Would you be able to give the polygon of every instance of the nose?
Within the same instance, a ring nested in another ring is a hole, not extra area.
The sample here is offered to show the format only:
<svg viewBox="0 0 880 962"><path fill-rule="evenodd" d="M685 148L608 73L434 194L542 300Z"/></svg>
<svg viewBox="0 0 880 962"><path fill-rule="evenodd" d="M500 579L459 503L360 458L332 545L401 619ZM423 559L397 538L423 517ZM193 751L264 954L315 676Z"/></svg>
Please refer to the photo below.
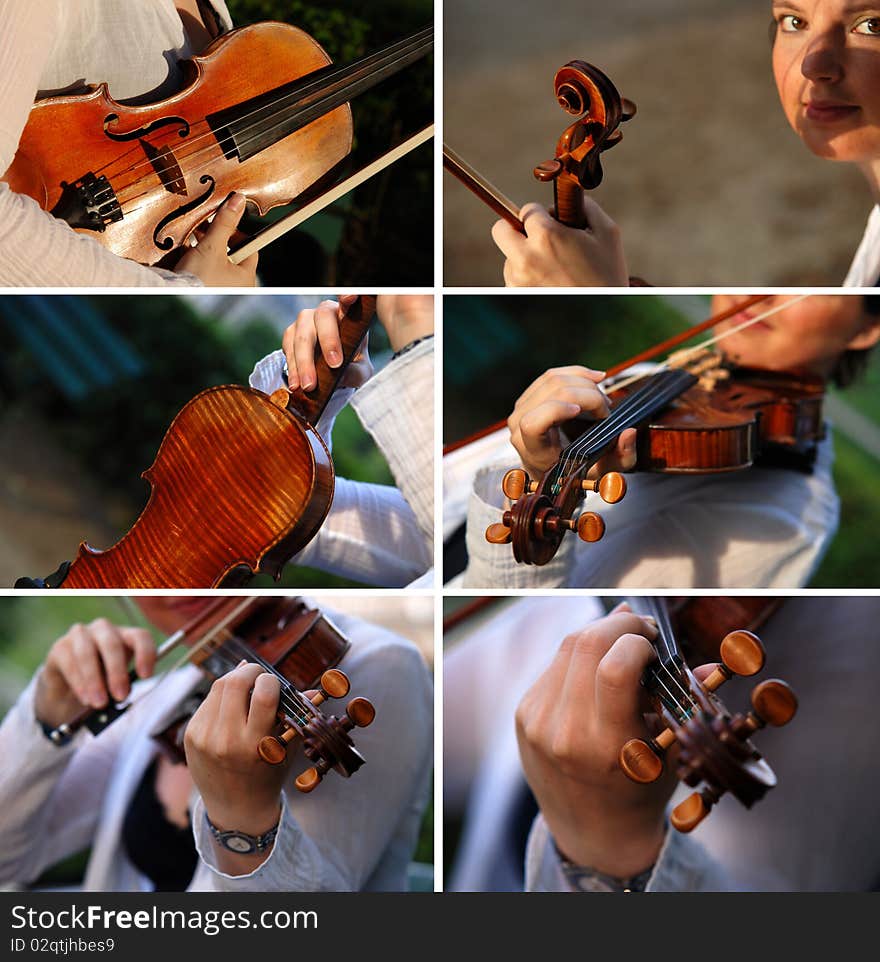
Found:
<svg viewBox="0 0 880 962"><path fill-rule="evenodd" d="M838 30L830 30L815 35L805 51L801 66L801 71L804 77L813 82L837 83L844 77L845 36Z"/></svg>

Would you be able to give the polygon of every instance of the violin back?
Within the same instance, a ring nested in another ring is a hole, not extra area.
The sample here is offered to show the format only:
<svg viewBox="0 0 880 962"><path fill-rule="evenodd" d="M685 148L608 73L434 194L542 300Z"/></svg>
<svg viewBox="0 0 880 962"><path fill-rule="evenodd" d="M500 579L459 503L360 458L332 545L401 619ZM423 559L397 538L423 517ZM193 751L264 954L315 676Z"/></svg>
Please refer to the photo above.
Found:
<svg viewBox="0 0 880 962"><path fill-rule="evenodd" d="M63 584L63 588L204 588L243 583L251 573L262 572L279 578L283 564L315 535L332 503L335 476L328 450L312 426L260 391L240 386L220 386L201 392L181 410L167 431L153 465L142 475L151 485L151 496L139 519L116 545L102 552L83 542Z"/></svg>

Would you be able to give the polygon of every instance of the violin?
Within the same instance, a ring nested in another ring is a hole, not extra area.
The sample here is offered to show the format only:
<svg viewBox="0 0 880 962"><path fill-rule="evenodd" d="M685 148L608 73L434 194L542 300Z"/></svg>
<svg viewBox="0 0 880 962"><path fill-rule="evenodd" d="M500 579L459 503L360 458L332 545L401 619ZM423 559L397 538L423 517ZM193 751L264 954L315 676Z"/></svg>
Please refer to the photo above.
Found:
<svg viewBox="0 0 880 962"><path fill-rule="evenodd" d="M556 463L539 479L532 479L519 467L505 473L501 489L511 505L500 522L488 526L485 537L491 544L511 544L516 562L543 566L553 558L567 531L575 531L583 542L598 542L605 533L605 520L595 512L585 511L574 517L588 493L595 492L607 504L619 503L628 491L624 475L612 471L595 480L586 477L593 466L616 445L619 435L628 428L637 428L637 464L640 470L674 474L713 473L743 470L758 462L809 467L825 431L822 409L824 384L820 378L725 366L720 356L700 348L673 355L659 372L630 378L607 390L610 414L583 430L583 422L575 422L576 438L563 449ZM668 345L668 341L609 370L609 378ZM713 325L744 308L742 304L709 320ZM682 335L670 340L680 343Z"/></svg>
<svg viewBox="0 0 880 962"><path fill-rule="evenodd" d="M673 766L680 781L698 790L673 809L669 821L679 832L690 832L699 825L723 795L728 792L749 809L777 785L777 777L751 740L753 734L768 725L780 728L790 722L797 712L798 698L786 683L775 678L761 682L751 693L751 712L731 714L717 696L718 689L733 677L753 677L765 668L765 649L756 635L745 629L731 630L717 641L717 624L709 637L710 647L717 647L721 662L701 684L685 663L673 627L673 622L664 600L639 597L629 600L634 612L654 618L659 632L652 644L657 656L641 680L663 729L650 740L632 739L623 745L618 756L621 770L634 782L648 784L660 778L672 746L678 747ZM740 607L742 616L761 624L775 608L774 599L733 599L691 598L679 606L679 615L691 607L699 610L685 615L691 626L712 624L718 601L722 602L725 623ZM706 634L696 635L698 646L706 646Z"/></svg>
<svg viewBox="0 0 880 962"><path fill-rule="evenodd" d="M343 358L341 366L331 369L315 345L316 384L310 391L279 389L270 396L250 387L228 385L206 389L185 405L174 419L159 447L154 463L143 475L151 489L148 503L128 532L112 547L102 552L83 541L74 561L64 563L46 579L19 578L17 588L194 588L243 586L255 573L266 573L278 580L286 562L316 535L332 504L335 476L329 449L315 426L345 370L360 348L375 313L375 296L361 296L350 305L339 324Z"/></svg>
<svg viewBox="0 0 880 962"><path fill-rule="evenodd" d="M622 97L610 79L596 66L581 60L572 60L558 70L554 78L554 93L559 107L577 119L564 130L557 141L554 157L535 166L534 175L539 181L552 183L554 188L554 217L565 225L582 228L587 226L583 208L583 192L599 187L604 177L599 155L620 143L623 133L619 126L636 115L636 105ZM450 148L444 145L444 167L493 210L521 233L526 232L518 214L520 207L507 198Z"/></svg>
<svg viewBox="0 0 880 962"><path fill-rule="evenodd" d="M158 652L160 658L181 645L189 647L184 660L199 667L206 678L205 693L211 682L237 667L242 659L258 664L282 682L276 731L260 740L257 751L262 760L274 766L285 761L289 745L300 738L305 756L315 764L296 778L295 785L303 793L311 792L331 769L348 778L365 763L349 733L356 727L368 727L375 718L375 707L365 697L351 699L342 718L324 714L319 708L326 700L342 698L349 694L350 681L337 667L351 644L326 617L299 598L213 598L201 612L165 641ZM48 734L55 744L64 744L82 727L97 735L130 709L132 701L96 709L88 708ZM182 713L153 738L177 761L184 761L183 744L184 727L202 700L199 695L186 702ZM129 680L137 679L133 668ZM315 689L308 698L303 692Z"/></svg>
<svg viewBox="0 0 880 962"><path fill-rule="evenodd" d="M49 97L34 104L13 162L4 177L13 191L32 197L41 207L120 256L151 266L187 243L198 226L209 219L233 190L245 195L262 215L324 183L352 149L353 125L349 100L430 53L433 47L432 26L348 65L334 66L318 43L303 31L286 23L266 22L238 28L214 40L202 54L182 63L186 84L179 92L154 104L124 106L111 99L106 84L92 85L81 95Z"/></svg>

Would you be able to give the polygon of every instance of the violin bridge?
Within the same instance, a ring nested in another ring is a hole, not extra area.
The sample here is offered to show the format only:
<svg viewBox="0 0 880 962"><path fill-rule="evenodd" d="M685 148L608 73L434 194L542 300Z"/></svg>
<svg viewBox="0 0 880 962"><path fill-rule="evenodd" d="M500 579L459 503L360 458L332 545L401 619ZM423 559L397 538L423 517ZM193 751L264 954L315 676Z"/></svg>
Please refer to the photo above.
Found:
<svg viewBox="0 0 880 962"><path fill-rule="evenodd" d="M141 141L142 145L146 155L163 186L168 192L184 196L188 194L185 177L173 152L170 147L166 145L157 149L145 141Z"/></svg>

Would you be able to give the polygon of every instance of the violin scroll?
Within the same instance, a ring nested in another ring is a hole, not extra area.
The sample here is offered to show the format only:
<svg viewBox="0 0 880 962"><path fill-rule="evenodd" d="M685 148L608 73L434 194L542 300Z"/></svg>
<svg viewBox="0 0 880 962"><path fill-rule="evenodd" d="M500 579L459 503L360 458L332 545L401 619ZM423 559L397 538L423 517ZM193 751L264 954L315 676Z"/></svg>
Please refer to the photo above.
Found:
<svg viewBox="0 0 880 962"><path fill-rule="evenodd" d="M750 736L767 725L779 727L791 721L798 708L797 697L786 683L777 679L765 680L753 690L751 698L752 710L747 714L729 715L714 693L733 676L750 677L764 669L765 651L759 639L751 632L739 630L726 635L721 644L722 663L700 684L693 679L694 687L687 694L693 708L683 717L676 717L661 707L660 713L668 727L650 741L631 739L621 749L619 759L621 770L633 781L644 784L656 781L663 772L666 753L676 743L679 749L675 764L678 778L691 787L701 787L673 810L670 823L680 832L690 832L700 824L717 801L728 791L749 808L777 783L774 774L750 740Z"/></svg>
<svg viewBox="0 0 880 962"><path fill-rule="evenodd" d="M558 140L555 157L537 165L534 170L535 177L542 182L552 181L554 185L556 216L559 221L569 226L583 228L587 226L582 203L583 191L598 187L603 177L599 154L618 144L623 137L619 125L631 119L637 113L635 104L621 96L609 78L594 65L575 59L559 69L554 77L554 90L558 103L567 113L578 116L578 120L567 128Z"/></svg>
<svg viewBox="0 0 880 962"><path fill-rule="evenodd" d="M605 533L605 523L599 515L590 511L582 512L577 519L573 518L574 512L588 493L597 493L605 503L614 504L622 500L627 491L626 478L618 472L608 472L596 480L584 479L577 474L556 485L547 482L547 476L543 482L533 481L523 469L512 469L503 476L501 487L504 494L511 502L511 508L503 513L501 522L490 525L484 534L488 542L495 544L513 543L514 556L518 562L530 564L545 564L553 557L566 531L573 531L585 542L599 541ZM552 491L557 486L560 491L551 498L545 491Z"/></svg>
<svg viewBox="0 0 880 962"><path fill-rule="evenodd" d="M307 793L313 790L332 767L345 777L349 777L365 763L348 733L355 727L368 727L375 718L375 708L367 698L357 697L348 702L344 717L328 716L317 710L326 700L346 697L350 690L349 678L341 671L331 668L321 675L320 689L309 697L312 708L306 716L293 717L279 710L279 721L283 729L281 733L264 737L258 745L258 754L263 761L273 765L281 764L286 760L288 745L298 736L302 738L306 757L317 764L300 774L295 783L299 791Z"/></svg>

